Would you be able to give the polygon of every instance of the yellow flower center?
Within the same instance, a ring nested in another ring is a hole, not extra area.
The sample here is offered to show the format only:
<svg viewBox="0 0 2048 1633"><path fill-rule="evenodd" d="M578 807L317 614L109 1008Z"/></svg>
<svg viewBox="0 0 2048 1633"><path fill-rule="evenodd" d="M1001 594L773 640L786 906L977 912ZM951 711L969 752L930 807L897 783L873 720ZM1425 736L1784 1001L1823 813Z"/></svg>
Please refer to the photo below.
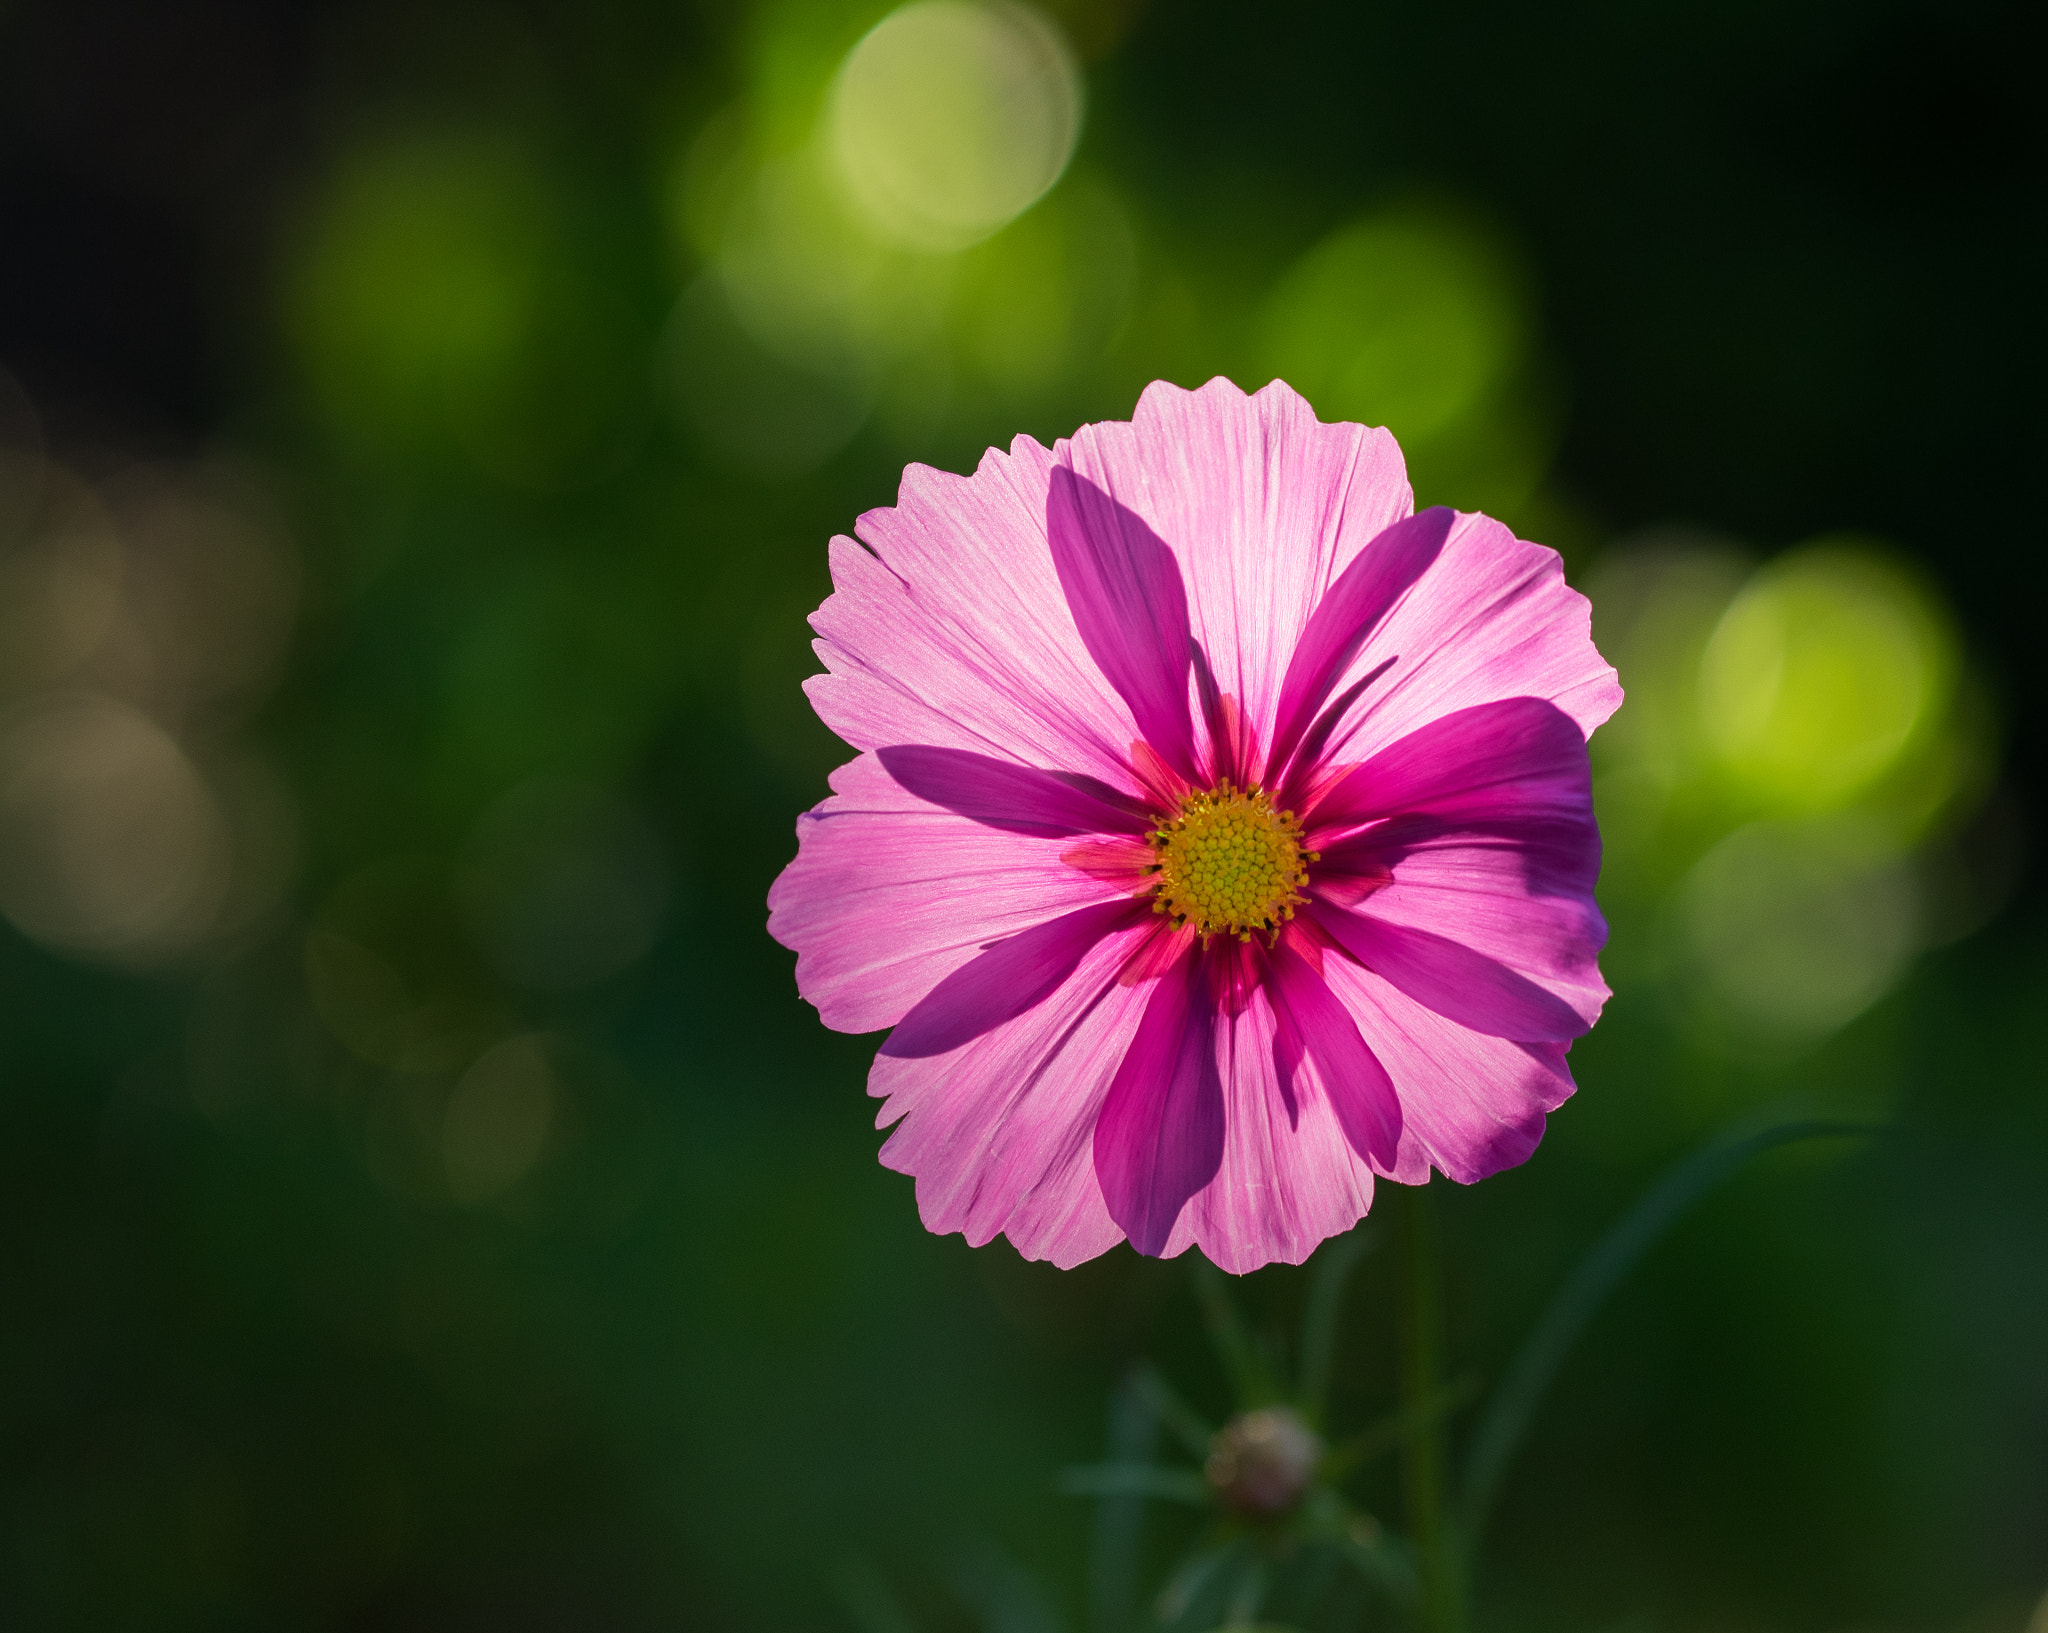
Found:
<svg viewBox="0 0 2048 1633"><path fill-rule="evenodd" d="M1149 837L1157 855L1154 912L1171 915L1176 928L1191 927L1204 936L1226 932L1246 941L1255 930L1276 930L1304 899L1297 891L1308 879L1305 863L1320 858L1301 849L1299 820L1292 812L1276 812L1263 789L1239 790L1226 780L1215 788L1185 797L1176 816L1161 823Z"/></svg>

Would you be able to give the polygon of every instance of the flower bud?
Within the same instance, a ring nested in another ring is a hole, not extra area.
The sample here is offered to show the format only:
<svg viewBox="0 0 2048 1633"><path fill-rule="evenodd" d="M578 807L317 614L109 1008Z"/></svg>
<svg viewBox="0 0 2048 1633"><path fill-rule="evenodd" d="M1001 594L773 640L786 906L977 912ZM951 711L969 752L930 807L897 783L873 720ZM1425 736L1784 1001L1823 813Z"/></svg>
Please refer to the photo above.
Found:
<svg viewBox="0 0 2048 1633"><path fill-rule="evenodd" d="M1204 1473L1220 1504L1248 1517L1269 1518L1284 1514L1297 1505L1310 1484L1322 1452L1321 1442L1295 1412L1285 1406L1255 1409L1235 1416L1214 1437Z"/></svg>

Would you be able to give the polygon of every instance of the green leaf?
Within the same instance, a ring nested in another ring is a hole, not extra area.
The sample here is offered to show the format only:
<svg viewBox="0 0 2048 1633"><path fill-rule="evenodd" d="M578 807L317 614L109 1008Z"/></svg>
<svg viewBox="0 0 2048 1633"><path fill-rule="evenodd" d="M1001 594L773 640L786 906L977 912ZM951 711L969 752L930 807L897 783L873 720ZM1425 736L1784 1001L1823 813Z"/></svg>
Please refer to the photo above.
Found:
<svg viewBox="0 0 2048 1633"><path fill-rule="evenodd" d="M1105 1494L1098 1500L1091 1534L1089 1564L1089 1623L1093 1633L1127 1633L1138 1622L1137 1591L1146 1515L1144 1495ZM1122 1386L1115 1391L1110 1402L1107 1462L1120 1465L1153 1464L1159 1438L1160 1418L1146 1400L1134 1376L1127 1376Z"/></svg>
<svg viewBox="0 0 2048 1633"><path fill-rule="evenodd" d="M1246 1326L1221 1272L1198 1252L1190 1256L1196 1292L1205 1325L1237 1395L1240 1411L1275 1402L1282 1395L1261 1351Z"/></svg>
<svg viewBox="0 0 2048 1633"><path fill-rule="evenodd" d="M1194 1459L1206 1461L1215 1432L1180 1396L1151 1363L1140 1363L1131 1373L1130 1386L1163 1426L1175 1435Z"/></svg>
<svg viewBox="0 0 2048 1633"><path fill-rule="evenodd" d="M1160 1593L1156 1608L1157 1621L1163 1626L1171 1626L1187 1614L1217 1574L1237 1556L1249 1550L1249 1543L1240 1538L1223 1544L1196 1551L1185 1557L1175 1570Z"/></svg>
<svg viewBox="0 0 2048 1633"><path fill-rule="evenodd" d="M1066 1494L1090 1496L1136 1496L1207 1506L1211 1499L1208 1487L1202 1476L1192 1471L1135 1463L1111 1463L1070 1467L1062 1471L1056 1484Z"/></svg>
<svg viewBox="0 0 2048 1633"><path fill-rule="evenodd" d="M1802 1140L1867 1135L1877 1131L1873 1125L1817 1119L1789 1122L1758 1129L1754 1119L1744 1119L1668 1169L1575 1267L1517 1353L1474 1432L1465 1466L1463 1485L1464 1532L1474 1554L1501 1481L1542 1398L1577 1338L1613 1291L1669 1227L1699 1199L1761 1152Z"/></svg>
<svg viewBox="0 0 2048 1633"><path fill-rule="evenodd" d="M1363 1226L1325 1245L1316 1256L1303 1319L1299 1389L1300 1406L1306 1419L1319 1430L1327 1419L1329 1388L1343 1294L1352 1270L1379 1244L1379 1232Z"/></svg>
<svg viewBox="0 0 2048 1633"><path fill-rule="evenodd" d="M1478 1375L1469 1373L1451 1381L1419 1403L1387 1415L1335 1446L1325 1459L1321 1472L1323 1478L1332 1483L1340 1482L1356 1470L1455 1413L1476 1398L1480 1390Z"/></svg>

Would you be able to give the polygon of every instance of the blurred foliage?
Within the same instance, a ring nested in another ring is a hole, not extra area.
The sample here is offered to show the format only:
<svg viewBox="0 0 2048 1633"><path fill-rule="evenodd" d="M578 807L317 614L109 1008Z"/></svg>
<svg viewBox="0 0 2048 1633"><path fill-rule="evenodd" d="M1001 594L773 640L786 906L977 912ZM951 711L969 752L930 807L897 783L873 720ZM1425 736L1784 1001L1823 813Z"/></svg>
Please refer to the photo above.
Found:
<svg viewBox="0 0 2048 1633"><path fill-rule="evenodd" d="M1665 1165L1732 1120L1790 1106L1885 1123L1873 1142L1768 1155L1673 1228L1574 1350L1501 1492L1480 1603L1500 1628L2021 1630L2048 1579L2048 1110L2037 1034L2048 956L2024 842L2039 790L2042 562L2032 523L2041 416L2039 126L2014 10L1697 8L1618 21L1599 8L1250 13L1189 3L810 0L310 6L23 4L0 10L0 192L12 244L0 280L0 1275L0 1621L23 1627L1119 1628L1141 1623L1213 1512L1150 1520L1058 1490L1062 1469L1156 1467L1173 1422L1132 1393L1146 1356L1183 1389L1182 1451L1262 1396L1216 1357L1185 1273L1119 1251L1068 1275L919 1231L907 1183L874 1165L864 1041L824 1033L762 930L762 896L841 749L801 698L827 538L890 497L906 460L967 470L986 445L1126 414L1147 380L1288 377L1324 414L1390 425L1424 502L1488 509L1564 552L1630 700L1594 742L1615 1001L1573 1059L1582 1089L1529 1165L1440 1204L1449 1352L1490 1385L1572 1265ZM1389 1255L1328 1301L1337 1246L1237 1288L1248 1338L1315 1429L1380 1424L1401 1393ZM1408 1524L1392 1458L1346 1467L1330 1558ZM1217 1576L1177 1593L1187 1627L1254 1614ZM1372 1590L1332 1589L1270 1610L1345 1626ZM1460 1450L1475 1427L1457 1394L1439 1427Z"/></svg>

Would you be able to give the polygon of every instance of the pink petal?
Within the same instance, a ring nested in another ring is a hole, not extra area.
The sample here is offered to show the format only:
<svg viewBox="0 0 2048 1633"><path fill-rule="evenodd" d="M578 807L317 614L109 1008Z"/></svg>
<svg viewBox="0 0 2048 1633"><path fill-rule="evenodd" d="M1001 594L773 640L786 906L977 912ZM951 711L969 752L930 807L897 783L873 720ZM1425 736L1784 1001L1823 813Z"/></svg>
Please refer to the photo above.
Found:
<svg viewBox="0 0 2048 1633"><path fill-rule="evenodd" d="M1320 600L1294 650L1283 681L1273 742L1266 770L1268 779L1278 779L1333 687L1395 603L1439 556L1455 514L1441 505L1391 524L1359 553Z"/></svg>
<svg viewBox="0 0 2048 1633"><path fill-rule="evenodd" d="M1491 1036L1529 1042L1562 1042L1583 1034L1592 1024L1561 998L1497 960L1434 931L1386 922L1369 910L1355 911L1318 903L1308 910L1339 945L1411 998L1451 1020Z"/></svg>
<svg viewBox="0 0 2048 1633"><path fill-rule="evenodd" d="M1476 706L1431 719L1360 764L1326 790L1305 814L1312 845L1332 831L1398 815L1419 813L1446 822L1480 815L1530 820L1546 815L1591 829L1590 767L1584 738L1575 721L1562 710L1535 697L1514 697Z"/></svg>
<svg viewBox="0 0 2048 1633"><path fill-rule="evenodd" d="M1461 513L1436 561L1366 643L1332 688L1341 691L1391 657L1394 664L1361 697L1328 742L1327 759L1360 761L1440 716L1504 698L1533 697L1550 701L1576 722L1583 739L1613 712L1623 696L1613 671L1591 644L1589 603L1564 583L1561 560L1553 550L1517 539L1507 527L1482 515Z"/></svg>
<svg viewBox="0 0 2048 1633"><path fill-rule="evenodd" d="M1154 988L1120 985L1117 976L1140 932L1109 937L1086 954L1072 978L1038 1007L949 1055L911 1060L878 1056L870 1077L870 1093L887 1100L878 1122L897 1124L880 1156L885 1167L916 1176L919 1211L927 1228L940 1234L959 1230L974 1247L1004 1233L1022 1255L1068 1267L1101 1253L1123 1238L1103 1202L1093 1163L1093 1129L1111 1080L1131 1045Z"/></svg>
<svg viewBox="0 0 2048 1633"><path fill-rule="evenodd" d="M1054 450L1057 458L1138 516L1175 552L1186 587L1192 628L1220 692L1234 697L1254 739L1271 742L1283 675L1317 602L1369 541L1413 509L1400 451L1386 430L1319 422L1305 399L1277 380L1252 397L1220 377L1192 392L1160 382L1147 388L1131 421L1086 426Z"/></svg>
<svg viewBox="0 0 2048 1633"><path fill-rule="evenodd" d="M1353 1016L1395 1085L1404 1118L1397 1162L1385 1173L1404 1183L1422 1183L1432 1166L1460 1183L1469 1183L1526 1160L1541 1138L1546 1116L1574 1092L1562 1044L1512 1042L1476 1032L1442 1016L1401 992L1383 977L1341 958L1325 959L1325 980Z"/></svg>
<svg viewBox="0 0 2048 1633"><path fill-rule="evenodd" d="M1600 862L1586 749L1574 720L1537 699L1509 699L1448 715L1410 734L1349 774L1309 814L1324 859L1314 868L1315 917L1341 944L1417 1001L1482 1032L1529 1041L1561 1041L1589 1029L1609 994L1596 966L1607 928L1591 895ZM1328 828L1386 816L1400 813L1335 842L1319 836ZM1355 877L1373 881L1369 895L1345 902L1345 881Z"/></svg>
<svg viewBox="0 0 2048 1633"><path fill-rule="evenodd" d="M1580 841L1580 833L1551 824L1510 821L1417 834L1431 819L1401 819L1367 831L1357 843L1390 877L1353 907L1379 924L1437 935L1484 956L1553 994L1578 1016L1577 1035L1596 1021L1610 993L1596 962L1607 937L1607 926L1591 894L1591 868L1582 863L1589 849L1597 866L1597 835L1590 847Z"/></svg>
<svg viewBox="0 0 2048 1633"><path fill-rule="evenodd" d="M997 942L944 978L906 1015L883 1045L881 1053L902 1058L919 1058L948 1053L1037 1006L1072 975L1087 952L1113 933L1149 923L1153 916L1144 902L1123 898L1076 909Z"/></svg>
<svg viewBox="0 0 2048 1633"><path fill-rule="evenodd" d="M920 798L992 827L1042 837L1069 837L1088 834L1143 835L1154 825L1138 802L1093 779L1023 766L958 749L909 745L879 749L877 757L900 785Z"/></svg>
<svg viewBox="0 0 2048 1633"><path fill-rule="evenodd" d="M1173 553L1137 515L1070 470L1057 467L1051 474L1046 529L1054 563L1082 642L1131 712L1141 735L1183 779L1196 777L1188 699L1190 664L1187 598Z"/></svg>
<svg viewBox="0 0 2048 1633"><path fill-rule="evenodd" d="M1123 896L1117 885L1062 861L1071 841L1006 833L920 800L899 786L873 755L864 755L832 773L833 796L798 820L799 854L769 891L769 933L796 952L798 988L833 1029L860 1033L894 1025L945 977L994 942L1079 907Z"/></svg>
<svg viewBox="0 0 2048 1633"><path fill-rule="evenodd" d="M1109 1212L1138 1252L1157 1257L1164 1250L1186 1201L1210 1182L1220 1166L1225 1135L1225 1108L1215 1049L1216 1013L1200 958L1191 956L1154 984L1140 1026L1114 1078L1095 1125L1093 1144L1096 1175Z"/></svg>
<svg viewBox="0 0 2048 1633"><path fill-rule="evenodd" d="M1186 1204L1164 1252L1171 1257L1194 1245L1223 1270L1241 1275L1269 1262L1302 1263L1324 1239L1349 1229L1369 1210L1373 1191L1373 1171L1348 1140L1326 1085L1329 1076L1313 1054L1294 1066L1291 1085L1283 1090L1276 1058L1280 1027L1266 989L1261 988L1240 1016L1217 1023L1216 1044L1225 1111L1225 1134L1221 1161L1214 1178Z"/></svg>
<svg viewBox="0 0 2048 1633"><path fill-rule="evenodd" d="M913 465L905 471L896 507L867 512L856 525L864 545L839 537L830 548L835 591L811 618L828 673L806 682L806 691L828 727L859 749L916 744L960 748L1025 765L1081 772L1135 793L1127 762L1135 722L1080 639L1045 536L1052 456L1028 437L1018 437L1008 455L991 450L971 478Z"/></svg>
<svg viewBox="0 0 2048 1633"><path fill-rule="evenodd" d="M1386 1169L1396 1161L1403 1116L1391 1078L1360 1035L1355 1019L1329 989L1322 976L1285 940L1276 945L1269 963L1273 986L1270 994L1283 1038L1292 1046L1284 1054L1314 1060L1348 1142L1357 1153Z"/></svg>

